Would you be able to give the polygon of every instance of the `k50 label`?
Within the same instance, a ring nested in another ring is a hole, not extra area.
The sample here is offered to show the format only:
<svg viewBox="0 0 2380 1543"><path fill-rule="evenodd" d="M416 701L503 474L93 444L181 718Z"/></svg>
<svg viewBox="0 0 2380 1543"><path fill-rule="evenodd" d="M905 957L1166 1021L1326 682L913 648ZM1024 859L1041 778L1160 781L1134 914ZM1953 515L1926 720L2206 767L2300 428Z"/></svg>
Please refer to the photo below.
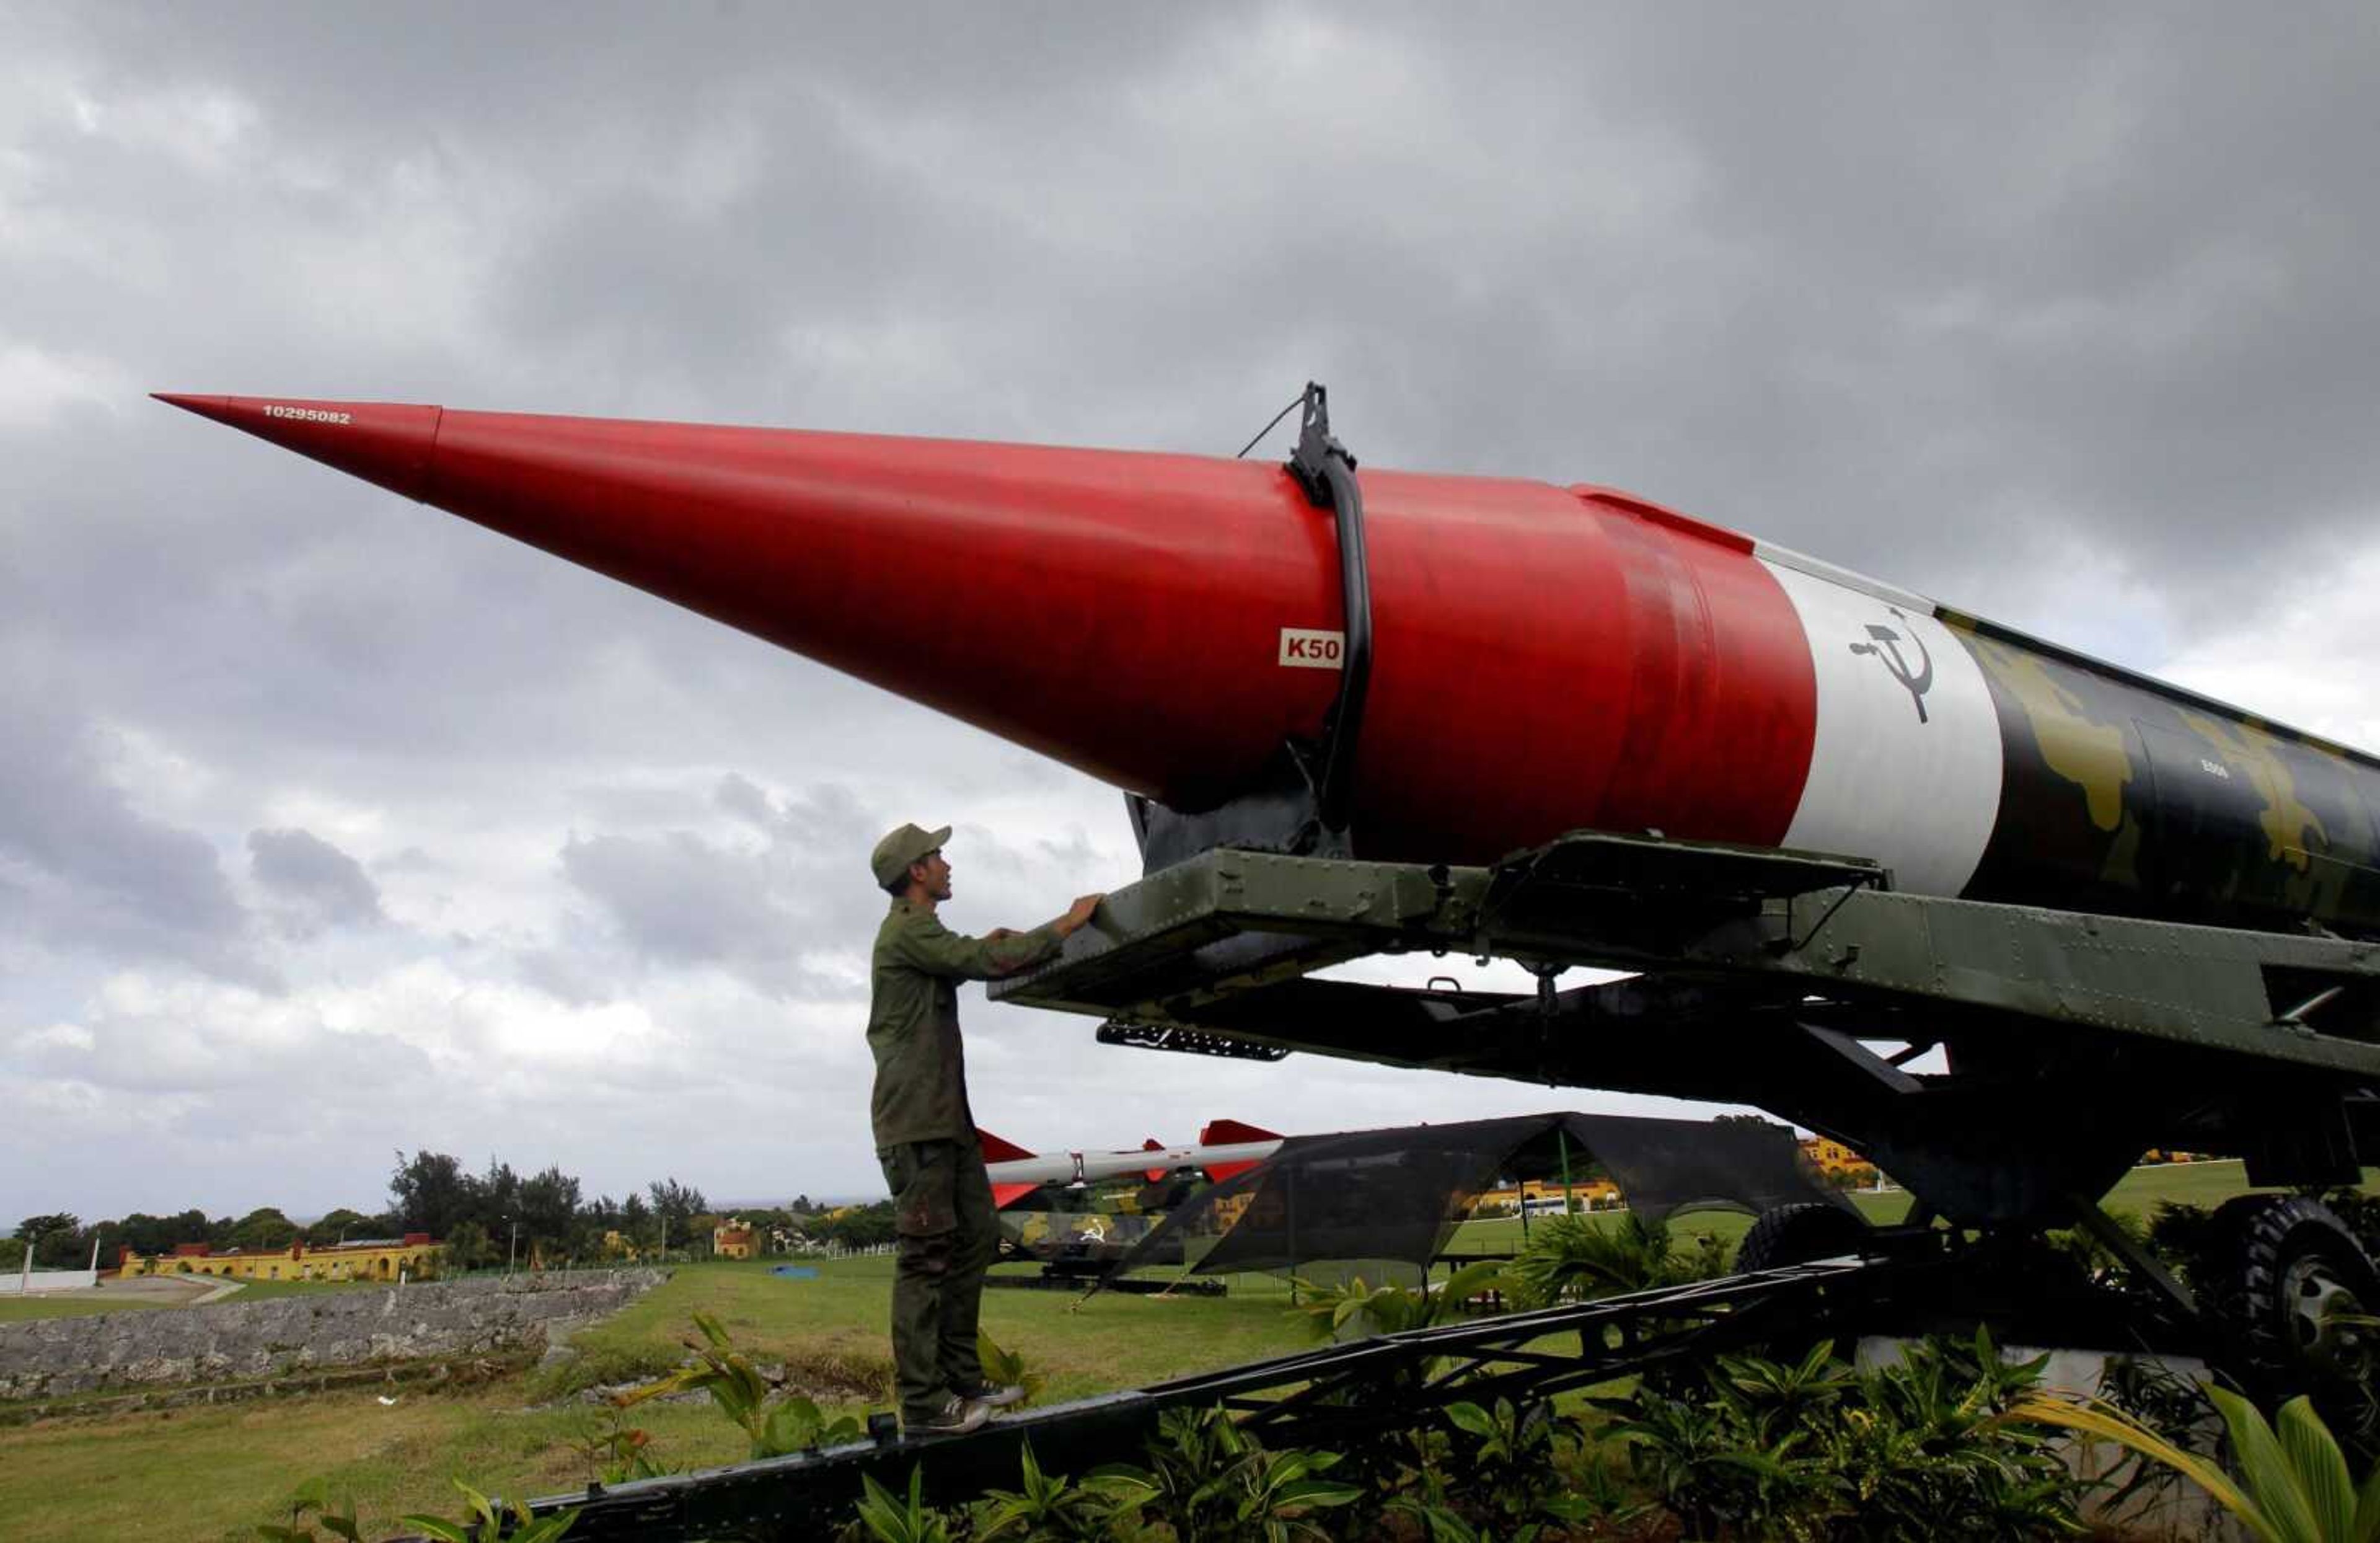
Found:
<svg viewBox="0 0 2380 1543"><path fill-rule="evenodd" d="M1345 648L1343 632L1334 630L1284 628L1281 630L1278 663L1282 666L1338 670L1342 668Z"/></svg>

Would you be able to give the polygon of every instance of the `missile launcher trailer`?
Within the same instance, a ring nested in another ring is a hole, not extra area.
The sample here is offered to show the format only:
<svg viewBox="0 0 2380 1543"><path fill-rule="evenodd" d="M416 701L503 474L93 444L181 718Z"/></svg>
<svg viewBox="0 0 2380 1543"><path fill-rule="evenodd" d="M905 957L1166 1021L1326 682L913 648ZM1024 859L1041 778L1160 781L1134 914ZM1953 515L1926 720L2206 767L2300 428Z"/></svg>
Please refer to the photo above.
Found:
<svg viewBox="0 0 2380 1543"><path fill-rule="evenodd" d="M1577 1368L1616 1376L1607 1328L1646 1355L1679 1352L1645 1326L1907 1321L1925 1308L2021 1318L2043 1304L1983 1287L2043 1227L2093 1228L2154 1293L2115 1315L2126 1331L2202 1348L2268 1387L2371 1382L2373 1351L2358 1321L2380 1303L2372 1260L2326 1209L2299 1196L2250 1197L2219 1211L2233 1256L2200 1303L2109 1224L2096 1202L2148 1147L2238 1153L2260 1185L2354 1185L2380 1138L2380 760L1608 488L1357 471L1310 387L1299 446L1286 468L1184 456L225 396L165 399L619 578L1069 763L1125 791L1148 870L1044 971L1000 988L1002 1000L1100 1015L1105 1042L1274 1060L1296 1051L1489 1075L1755 1104L1861 1148L1917 1197L1912 1226L1849 1234L1832 1211L1771 1211L1742 1246L1764 1269L1685 1301L1605 1304L1332 1352L1048 1412L937 1448L938 1482L1030 1429L1137 1430L1167 1402L1299 1389L1359 1363L1477 1348L1435 1392L1369 1403L1372 1418L1411 1418L1467 1381L1540 1393ZM863 1466L909 1460L900 1444L619 1488L575 1536L722 1529L743 1503L757 1525L848 1496ZM1540 972L1536 993L1396 989L1313 978L1330 964L1391 952L1512 958ZM1554 976L1574 965L1635 973L1563 990ZM1577 1328L1575 1355L1546 1356L1532 1339ZM2054 1305L2075 1326L2108 1316L2082 1299Z"/></svg>

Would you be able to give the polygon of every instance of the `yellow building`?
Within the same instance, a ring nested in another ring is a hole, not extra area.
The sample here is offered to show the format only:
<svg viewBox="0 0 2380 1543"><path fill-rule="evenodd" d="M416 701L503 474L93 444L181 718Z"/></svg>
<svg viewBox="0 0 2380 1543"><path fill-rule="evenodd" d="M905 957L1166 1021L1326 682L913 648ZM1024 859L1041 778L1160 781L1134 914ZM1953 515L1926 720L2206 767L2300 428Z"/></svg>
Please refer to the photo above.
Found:
<svg viewBox="0 0 2380 1543"><path fill-rule="evenodd" d="M1829 1178L1847 1176L1856 1184L1873 1185L1878 1177L1878 1172L1873 1163L1854 1150L1840 1143L1828 1138L1813 1136L1801 1142L1802 1151L1812 1164Z"/></svg>
<svg viewBox="0 0 2380 1543"><path fill-rule="evenodd" d="M755 1257L757 1250L754 1230L739 1218L728 1218L713 1229L712 1252L716 1257L744 1259Z"/></svg>
<svg viewBox="0 0 2380 1543"><path fill-rule="evenodd" d="M126 1278L152 1275L198 1275L246 1280L329 1281L376 1281L421 1280L436 1276L438 1245L427 1233L414 1233L398 1239L357 1240L332 1246L310 1248L300 1240L284 1250L250 1252L235 1248L217 1253L205 1244L179 1244L171 1254L140 1257L127 1247L120 1256L119 1275Z"/></svg>
<svg viewBox="0 0 2380 1543"><path fill-rule="evenodd" d="M1483 1191L1475 1198L1473 1213L1516 1210L1525 1203L1535 1208L1562 1205L1563 1187L1558 1180L1529 1180L1514 1185ZM1570 1197L1581 1209L1615 1207L1621 1201L1618 1187L1609 1178L1597 1177L1575 1180L1569 1187Z"/></svg>

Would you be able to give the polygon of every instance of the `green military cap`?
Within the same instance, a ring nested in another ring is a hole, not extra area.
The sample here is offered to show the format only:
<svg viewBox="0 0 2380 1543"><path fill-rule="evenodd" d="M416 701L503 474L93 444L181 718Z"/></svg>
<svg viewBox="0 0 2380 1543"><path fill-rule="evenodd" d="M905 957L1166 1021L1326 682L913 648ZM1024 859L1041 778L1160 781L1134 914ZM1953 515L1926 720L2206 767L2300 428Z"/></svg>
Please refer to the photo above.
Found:
<svg viewBox="0 0 2380 1543"><path fill-rule="evenodd" d="M900 880L911 864L923 858L944 845L951 834L951 827L944 827L929 832L911 823L905 823L888 833L877 844L871 855L871 869L880 886L891 886Z"/></svg>

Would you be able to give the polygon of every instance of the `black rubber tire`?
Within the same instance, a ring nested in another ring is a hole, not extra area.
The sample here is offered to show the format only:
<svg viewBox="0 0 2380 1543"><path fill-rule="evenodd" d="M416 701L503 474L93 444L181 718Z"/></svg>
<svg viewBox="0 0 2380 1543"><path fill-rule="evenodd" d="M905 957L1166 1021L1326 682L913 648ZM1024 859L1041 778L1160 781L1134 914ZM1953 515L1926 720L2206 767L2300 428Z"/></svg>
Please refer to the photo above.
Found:
<svg viewBox="0 0 2380 1543"><path fill-rule="evenodd" d="M2320 1403L2369 1386L2380 1368L2380 1338L2368 1330L2335 1321L2338 1316L2380 1313L2380 1271L2336 1214L2318 1201L2298 1196L2266 1195L2242 1197L2218 1211L2230 1235L2231 1257L2218 1291L2210 1304L2252 1375L2276 1394L2310 1393Z"/></svg>
<svg viewBox="0 0 2380 1543"><path fill-rule="evenodd" d="M1827 1203L1811 1202L1781 1206L1761 1213L1745 1234L1735 1256L1734 1270L1742 1273L1864 1252L1871 1244L1871 1228L1852 1212Z"/></svg>

